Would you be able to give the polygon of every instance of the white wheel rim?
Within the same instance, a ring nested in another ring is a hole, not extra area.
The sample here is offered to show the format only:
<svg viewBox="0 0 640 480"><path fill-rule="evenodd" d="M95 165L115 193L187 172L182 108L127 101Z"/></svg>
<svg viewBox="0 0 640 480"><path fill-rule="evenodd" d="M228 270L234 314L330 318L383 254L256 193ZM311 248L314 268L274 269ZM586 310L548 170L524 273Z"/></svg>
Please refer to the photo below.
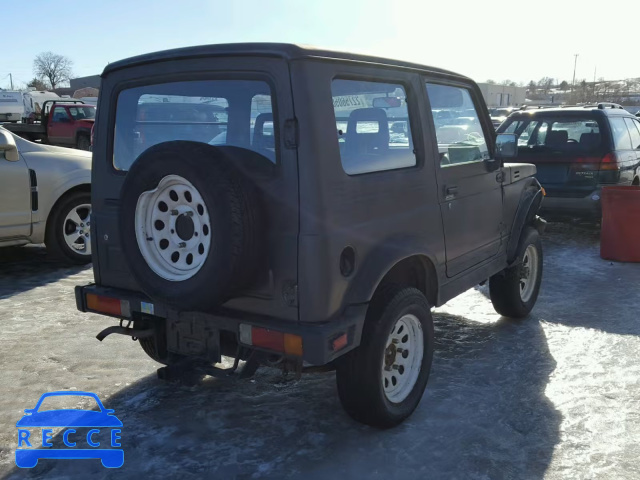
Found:
<svg viewBox="0 0 640 480"><path fill-rule="evenodd" d="M414 388L420 373L424 351L424 341L421 323L414 314L406 314L396 321L388 338L382 363L382 379L385 396L391 403L399 403L405 400Z"/></svg>
<svg viewBox="0 0 640 480"><path fill-rule="evenodd" d="M538 251L534 245L529 245L525 251L520 269L520 277L519 284L521 300L524 302L528 302L531 298L535 289L538 273Z"/></svg>
<svg viewBox="0 0 640 480"><path fill-rule="evenodd" d="M141 253L149 267L159 276L170 281L184 281L194 276L204 265L211 247L212 228L207 207L199 191L187 180L177 175L170 175L163 178L155 189L141 194L136 205L135 220L136 239Z"/></svg>
<svg viewBox="0 0 640 480"><path fill-rule="evenodd" d="M90 224L91 204L81 204L72 208L65 217L63 225L63 236L67 247L77 254L91 256L91 228Z"/></svg>

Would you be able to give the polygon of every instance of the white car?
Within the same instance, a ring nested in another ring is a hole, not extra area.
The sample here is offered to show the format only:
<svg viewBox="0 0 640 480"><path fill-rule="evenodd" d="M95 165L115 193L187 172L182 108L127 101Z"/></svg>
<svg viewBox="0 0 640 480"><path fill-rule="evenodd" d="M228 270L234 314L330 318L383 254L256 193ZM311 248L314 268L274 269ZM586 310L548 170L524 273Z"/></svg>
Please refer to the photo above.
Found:
<svg viewBox="0 0 640 480"><path fill-rule="evenodd" d="M50 254L69 262L82 264L91 262L91 197L90 193L91 171L91 152L34 143L16 136L0 126L0 247L44 242Z"/></svg>

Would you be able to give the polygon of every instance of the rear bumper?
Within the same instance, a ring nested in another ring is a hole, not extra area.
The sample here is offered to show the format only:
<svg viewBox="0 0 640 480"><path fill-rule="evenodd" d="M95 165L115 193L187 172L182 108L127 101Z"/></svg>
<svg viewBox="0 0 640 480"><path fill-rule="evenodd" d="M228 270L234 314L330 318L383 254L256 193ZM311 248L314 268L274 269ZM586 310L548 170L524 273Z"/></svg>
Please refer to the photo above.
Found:
<svg viewBox="0 0 640 480"><path fill-rule="evenodd" d="M240 343L240 329L241 324L264 328L272 331L298 335L302 338L303 355L302 360L312 365L324 365L355 348L360 344L361 335L367 308L366 304L349 306L344 311L341 317L325 322L312 323L294 322L221 308L214 313L190 312L179 312L164 304L153 302L141 293L93 285L75 287L76 304L79 311L96 313L129 320L145 318L160 322L165 321L168 325L176 322L196 320L205 323L208 328L233 332ZM122 307L121 315L90 309L87 303L87 294L119 300ZM272 353L283 353L241 343L245 347ZM344 337L346 333L346 344L342 342L336 350L334 340Z"/></svg>
<svg viewBox="0 0 640 480"><path fill-rule="evenodd" d="M546 196L543 201L540 212L543 215L551 217L555 215L574 215L599 218L601 215L601 191L599 187L584 197L576 198Z"/></svg>

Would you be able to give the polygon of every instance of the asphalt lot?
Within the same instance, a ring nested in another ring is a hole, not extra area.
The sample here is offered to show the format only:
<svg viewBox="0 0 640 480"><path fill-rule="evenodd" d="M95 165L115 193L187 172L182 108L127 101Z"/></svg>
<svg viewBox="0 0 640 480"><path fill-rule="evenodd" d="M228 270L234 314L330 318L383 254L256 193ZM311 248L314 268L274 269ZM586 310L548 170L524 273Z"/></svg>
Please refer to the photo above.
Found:
<svg viewBox="0 0 640 480"><path fill-rule="evenodd" d="M640 297L640 264L612 263L599 258L598 232L592 227L551 224L544 238L545 258L542 292L531 317L519 323L500 318L491 307L485 287L471 290L435 312L437 345L432 374L427 391L416 413L403 426L383 432L352 422L340 408L333 373L307 375L297 382L264 368L253 379L235 382L209 378L197 387L178 387L156 380L156 365L131 339L113 335L100 344L94 337L111 320L75 311L73 287L93 280L90 267L66 267L49 261L42 247L0 249L0 365L2 369L0 404L0 478L326 478L381 479L446 478L497 479L640 478ZM116 471L103 468L97 460L67 461L42 460L35 469L22 470L15 468L16 422L47 391L69 389L95 392L123 423L124 466Z"/></svg>

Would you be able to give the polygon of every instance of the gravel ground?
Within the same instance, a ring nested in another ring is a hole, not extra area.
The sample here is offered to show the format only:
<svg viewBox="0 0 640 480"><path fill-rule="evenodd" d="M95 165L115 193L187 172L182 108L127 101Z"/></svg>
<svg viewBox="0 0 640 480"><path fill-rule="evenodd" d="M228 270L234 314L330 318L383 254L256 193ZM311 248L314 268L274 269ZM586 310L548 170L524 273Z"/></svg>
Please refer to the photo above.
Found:
<svg viewBox="0 0 640 480"><path fill-rule="evenodd" d="M306 375L297 383L270 369L261 369L254 379L235 382L208 378L198 387L177 387L160 383L155 374L157 367L128 337L113 336L100 343L94 337L110 320L76 311L72 287L92 280L91 268L69 268L50 262L41 246L0 250L0 363L2 370L0 405L0 477L13 478L295 478L409 479L414 478L477 479L568 479L575 478L640 479L640 366L637 360L640 352L640 265L605 262L599 258L598 232L591 227L551 224L545 237L545 273L541 295L531 317L519 323L502 319L492 310L485 287L473 289L435 311L437 345L432 374L426 394L414 415L396 430L380 431L352 422L340 409L333 373ZM24 408L32 408L42 392L71 389L94 391L123 422L124 467L117 470L105 470L98 461L40 461L36 469L22 470L15 468L16 426Z"/></svg>

